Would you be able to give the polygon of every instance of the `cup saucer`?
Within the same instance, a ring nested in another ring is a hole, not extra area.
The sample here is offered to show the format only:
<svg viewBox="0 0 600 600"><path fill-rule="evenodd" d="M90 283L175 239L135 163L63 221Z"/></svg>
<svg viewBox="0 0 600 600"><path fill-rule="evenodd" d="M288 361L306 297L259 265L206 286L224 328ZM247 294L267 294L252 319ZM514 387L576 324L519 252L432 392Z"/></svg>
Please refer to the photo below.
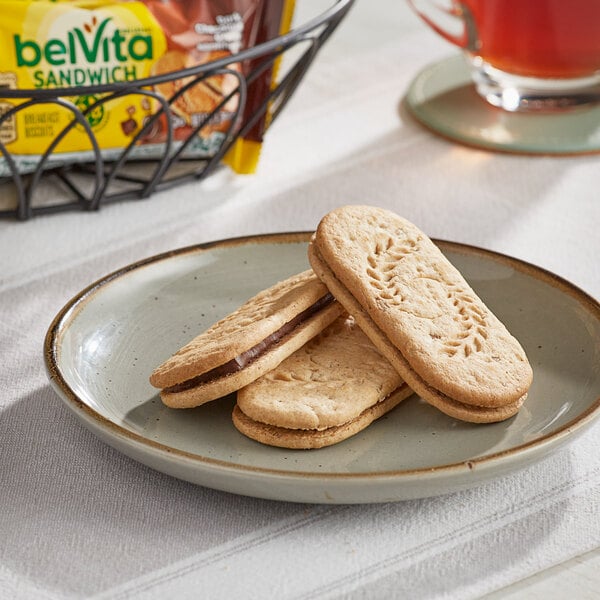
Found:
<svg viewBox="0 0 600 600"><path fill-rule="evenodd" d="M466 62L460 54L427 66L417 75L410 85L404 101L413 116L422 124L433 132L460 143L484 149L514 153L557 155L565 155L600 152L600 104L553 113L511 113L490 105L478 95L471 80Z"/></svg>

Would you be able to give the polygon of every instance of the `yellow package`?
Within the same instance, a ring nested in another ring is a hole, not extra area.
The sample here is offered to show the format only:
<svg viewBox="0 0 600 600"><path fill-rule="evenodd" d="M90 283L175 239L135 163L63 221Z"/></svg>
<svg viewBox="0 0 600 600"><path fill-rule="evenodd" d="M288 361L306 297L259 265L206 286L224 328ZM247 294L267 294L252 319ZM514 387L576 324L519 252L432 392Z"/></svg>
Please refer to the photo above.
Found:
<svg viewBox="0 0 600 600"><path fill-rule="evenodd" d="M94 160L96 143L104 159L116 158L135 141L130 157L162 157L167 151L166 143L171 139L171 153L185 143L185 157L210 158L218 152L233 126L240 127L258 110L274 85L274 68L265 70L249 85L245 107L239 107L238 84L261 60L227 63L228 71L200 81L192 77L178 77L180 71L228 57L289 30L294 0L151 0L129 1L85 0L0 0L0 47L5 50L0 53L0 140L22 173L35 170L45 152L51 150L50 158L43 167ZM224 160L237 172L254 172L269 116L264 113L236 142ZM2 89L32 90L35 101L2 96ZM142 90L127 88L148 77L158 78ZM0 152L0 176L10 175L9 164ZM75 88L59 98L52 90ZM100 91L98 86L114 86Z"/></svg>
<svg viewBox="0 0 600 600"><path fill-rule="evenodd" d="M133 81L150 76L153 62L166 51L166 36L143 2L131 2L115 4L91 0L64 2L49 2L18 0L1 0L2 18L0 22L0 47L4 49L0 56L0 86L10 89L48 90L53 88L92 86ZM96 104L102 97L79 89L79 94L56 101L51 99L34 104L16 112L0 125L0 139L14 158L29 156L29 161L43 153L53 141L73 121L74 113L70 107L75 106L85 114L87 124L102 149L118 149L128 145L154 107L148 98L142 95L120 97ZM82 160L81 152L91 151L92 145L85 124L77 124L68 130L53 153L62 153L61 158L68 161L70 156ZM4 114L23 100L3 98L0 102L0 114Z"/></svg>

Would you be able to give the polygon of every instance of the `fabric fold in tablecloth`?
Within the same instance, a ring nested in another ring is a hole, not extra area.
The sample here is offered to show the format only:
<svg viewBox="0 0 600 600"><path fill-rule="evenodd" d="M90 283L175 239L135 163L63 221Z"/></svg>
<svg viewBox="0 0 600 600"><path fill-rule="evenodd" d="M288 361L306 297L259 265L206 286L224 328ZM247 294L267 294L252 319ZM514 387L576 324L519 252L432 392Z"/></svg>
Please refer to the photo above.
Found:
<svg viewBox="0 0 600 600"><path fill-rule="evenodd" d="M438 498L368 507L344 506L316 510L309 516L283 522L163 569L96 596L96 600L154 597L159 598L171 593L182 599L195 598L198 590L210 598L292 598L296 600L311 600L321 598L476 598L571 556L598 544L597 533L588 527L588 518L599 518L600 468L571 470L572 462L583 457L565 452L523 475L505 478L476 490ZM585 453L599 451L596 429L578 448L588 446ZM557 474L554 483L542 491L538 486L548 472Z"/></svg>

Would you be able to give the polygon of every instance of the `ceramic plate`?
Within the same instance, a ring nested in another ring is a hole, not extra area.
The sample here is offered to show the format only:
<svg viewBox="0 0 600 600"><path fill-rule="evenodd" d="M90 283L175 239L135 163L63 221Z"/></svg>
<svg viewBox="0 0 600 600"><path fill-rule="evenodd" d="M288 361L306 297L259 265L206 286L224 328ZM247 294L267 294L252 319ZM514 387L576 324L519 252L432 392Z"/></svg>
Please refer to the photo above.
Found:
<svg viewBox="0 0 600 600"><path fill-rule="evenodd" d="M479 96L476 91L463 56L459 55L428 66L420 72L411 84L406 96L406 104L417 120L434 132L464 144L490 150L532 154L550 154L555 155L600 152L600 104L568 110L560 113L512 113L492 106Z"/></svg>
<svg viewBox="0 0 600 600"><path fill-rule="evenodd" d="M524 346L534 369L534 381L527 402L516 417L493 425L474 425L451 419L413 396L357 436L326 449L297 451L266 447L241 435L231 424L233 395L188 411L165 408L148 381L149 372L186 342L260 290L308 267L306 255L308 233L252 237L181 249L130 265L96 282L71 300L54 319L45 340L45 359L50 381L69 409L101 439L131 457L157 470L201 485L245 495L283 500L319 503L381 502L429 496L466 488L524 467L568 442L600 413L600 305L565 281L523 262L476 248L448 242L438 242L443 251Z"/></svg>

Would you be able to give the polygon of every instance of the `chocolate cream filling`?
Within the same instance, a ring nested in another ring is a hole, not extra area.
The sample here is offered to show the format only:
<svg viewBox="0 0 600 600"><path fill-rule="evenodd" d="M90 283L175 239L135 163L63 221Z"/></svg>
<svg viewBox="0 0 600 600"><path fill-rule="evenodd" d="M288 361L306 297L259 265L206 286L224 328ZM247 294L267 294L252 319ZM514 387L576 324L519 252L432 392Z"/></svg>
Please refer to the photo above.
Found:
<svg viewBox="0 0 600 600"><path fill-rule="evenodd" d="M318 312L333 302L334 299L332 293L328 293L316 302L257 344L229 361L206 372L185 381L163 389L164 392L171 393L183 392L216 379L239 372L264 354L294 330Z"/></svg>

